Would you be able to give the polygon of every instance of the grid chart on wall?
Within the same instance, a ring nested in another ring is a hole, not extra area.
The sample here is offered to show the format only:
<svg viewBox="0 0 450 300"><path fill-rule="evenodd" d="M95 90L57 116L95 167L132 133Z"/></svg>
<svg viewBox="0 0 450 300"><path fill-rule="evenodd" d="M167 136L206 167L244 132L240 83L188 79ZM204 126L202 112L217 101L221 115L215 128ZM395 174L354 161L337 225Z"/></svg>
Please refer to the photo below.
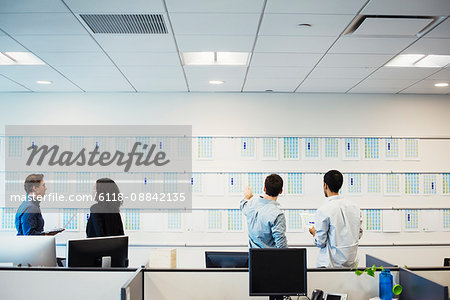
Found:
<svg viewBox="0 0 450 300"><path fill-rule="evenodd" d="M238 173L229 173L227 177L228 179L227 183L227 187L228 193L233 193L235 194L242 193L243 189L242 176L242 174Z"/></svg>
<svg viewBox="0 0 450 300"><path fill-rule="evenodd" d="M202 191L202 174L200 173L193 173L191 177L191 184L192 192L195 193L201 193Z"/></svg>
<svg viewBox="0 0 450 300"><path fill-rule="evenodd" d="M256 158L256 138L241 138L240 141L240 154L242 158Z"/></svg>
<svg viewBox="0 0 450 300"><path fill-rule="evenodd" d="M419 185L420 177L418 173L409 173L405 174L405 193L408 194L419 194L420 188L419 190Z"/></svg>
<svg viewBox="0 0 450 300"><path fill-rule="evenodd" d="M16 212L14 208L8 208L4 207L3 209L2 207L2 228L5 230L14 230L15 228L15 214Z"/></svg>
<svg viewBox="0 0 450 300"><path fill-rule="evenodd" d="M230 231L243 231L243 216L240 210L241 209L228 209L227 212L227 230Z"/></svg>
<svg viewBox="0 0 450 300"><path fill-rule="evenodd" d="M385 180L385 194L397 195L400 194L400 174L384 174Z"/></svg>
<svg viewBox="0 0 450 300"><path fill-rule="evenodd" d="M248 185L251 189L254 195L255 194L261 194L265 191L263 191L264 183L264 174L262 173L248 173Z"/></svg>
<svg viewBox="0 0 450 300"><path fill-rule="evenodd" d="M444 230L450 230L450 209L447 209L443 210L443 226Z"/></svg>
<svg viewBox="0 0 450 300"><path fill-rule="evenodd" d="M276 138L263 138L262 141L263 146L262 147L262 158L265 159L278 159L278 139Z"/></svg>
<svg viewBox="0 0 450 300"><path fill-rule="evenodd" d="M20 157L22 156L23 142L23 137L19 136L9 136L8 139L8 146L7 155L9 158Z"/></svg>
<svg viewBox="0 0 450 300"><path fill-rule="evenodd" d="M302 210L294 209L288 209L290 210L285 210L284 213L285 213L287 218L287 230L290 231L302 231L303 229Z"/></svg>
<svg viewBox="0 0 450 300"><path fill-rule="evenodd" d="M207 230L210 231L221 231L223 226L222 214L222 210L214 209L212 210L208 210L207 217Z"/></svg>
<svg viewBox="0 0 450 300"><path fill-rule="evenodd" d="M381 181L381 174L367 174L367 189L368 193L380 193L382 189L381 186L382 186Z"/></svg>
<svg viewBox="0 0 450 300"><path fill-rule="evenodd" d="M411 231L418 230L419 228L419 211L415 209L413 210L405 210L404 213L404 226L405 230L409 231L410 229Z"/></svg>
<svg viewBox="0 0 450 300"><path fill-rule="evenodd" d="M417 139L405 139L404 142L405 149L404 155L405 159L418 159L419 157L419 140Z"/></svg>
<svg viewBox="0 0 450 300"><path fill-rule="evenodd" d="M345 138L344 141L344 158L347 159L352 159L354 160L359 159L359 139L357 138Z"/></svg>
<svg viewBox="0 0 450 300"><path fill-rule="evenodd" d="M444 174L443 175L443 194L450 194L450 173L446 173Z"/></svg>
<svg viewBox="0 0 450 300"><path fill-rule="evenodd" d="M300 143L300 139L297 137L284 137L283 140L283 158L286 159L298 159L300 158L299 147Z"/></svg>
<svg viewBox="0 0 450 300"><path fill-rule="evenodd" d="M437 180L437 175L435 174L424 174L423 177L423 191L425 195L433 195L437 193L437 186L436 188Z"/></svg>
<svg viewBox="0 0 450 300"><path fill-rule="evenodd" d="M379 159L380 157L380 139L378 138L365 138L364 140L365 144L364 151L364 158L367 159Z"/></svg>
<svg viewBox="0 0 450 300"><path fill-rule="evenodd" d="M324 141L324 158L338 158L339 156L339 139L335 138L325 138Z"/></svg>
<svg viewBox="0 0 450 300"><path fill-rule="evenodd" d="M62 220L62 225L65 226L66 230L71 230L76 231L79 229L78 214L79 210L77 209L63 209L62 212L63 213ZM67 223L67 227L66 225Z"/></svg>
<svg viewBox="0 0 450 300"><path fill-rule="evenodd" d="M377 209L368 209L370 210L366 210L366 230L369 231L381 231L382 227L381 216L381 210Z"/></svg>
<svg viewBox="0 0 450 300"><path fill-rule="evenodd" d="M167 215L167 229L170 231L179 231L183 229L182 226L182 213L179 211L169 211Z"/></svg>
<svg viewBox="0 0 450 300"><path fill-rule="evenodd" d="M304 148L305 158L308 159L319 159L319 138L305 138L304 141Z"/></svg>
<svg viewBox="0 0 450 300"><path fill-rule="evenodd" d="M140 210L138 209L125 209L125 230L131 230L133 231L140 230Z"/></svg>
<svg viewBox="0 0 450 300"><path fill-rule="evenodd" d="M212 159L213 157L213 138L211 137L198 137L197 140L197 158L202 159Z"/></svg>
<svg viewBox="0 0 450 300"><path fill-rule="evenodd" d="M303 193L303 178L302 173L288 173L287 176L287 194L300 195Z"/></svg>
<svg viewBox="0 0 450 300"><path fill-rule="evenodd" d="M348 192L351 194L360 194L362 191L362 174L356 173L358 174L351 173L347 175L348 188Z"/></svg>
<svg viewBox="0 0 450 300"><path fill-rule="evenodd" d="M385 158L388 159L399 159L399 139L387 138L389 139L385 139Z"/></svg>

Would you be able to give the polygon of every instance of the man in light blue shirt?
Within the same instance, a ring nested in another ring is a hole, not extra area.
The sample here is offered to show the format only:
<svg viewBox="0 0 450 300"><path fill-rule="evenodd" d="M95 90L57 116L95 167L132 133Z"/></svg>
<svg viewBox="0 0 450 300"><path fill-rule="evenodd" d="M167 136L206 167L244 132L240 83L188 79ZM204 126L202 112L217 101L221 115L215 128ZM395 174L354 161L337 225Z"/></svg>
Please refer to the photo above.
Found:
<svg viewBox="0 0 450 300"><path fill-rule="evenodd" d="M240 208L243 214L246 216L248 225L249 245L250 248L287 248L286 229L286 221L284 213L280 209L277 201L278 197L282 192L283 182L282 178L276 174L270 174L265 180L264 188L265 196L253 196L251 189L247 187L244 193L244 198L240 203Z"/></svg>
<svg viewBox="0 0 450 300"><path fill-rule="evenodd" d="M328 200L316 211L315 222L315 226L309 230L314 237L314 243L320 250L317 262L317 267L336 268L352 268L356 266L357 262L357 252L359 241L363 233L362 224L362 215L358 206L354 203L341 197L339 191L343 183L343 176L338 170L331 170L324 175L324 182L323 187L325 196Z"/></svg>

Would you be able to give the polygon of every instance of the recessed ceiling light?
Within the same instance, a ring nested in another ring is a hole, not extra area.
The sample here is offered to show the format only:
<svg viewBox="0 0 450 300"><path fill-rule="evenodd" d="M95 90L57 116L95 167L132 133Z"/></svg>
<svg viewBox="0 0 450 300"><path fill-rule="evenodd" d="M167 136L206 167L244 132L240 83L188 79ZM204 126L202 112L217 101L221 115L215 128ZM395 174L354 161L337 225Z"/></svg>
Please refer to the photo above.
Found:
<svg viewBox="0 0 450 300"><path fill-rule="evenodd" d="M39 80L37 81L36 82L36 83L46 85L52 84L52 81L46 80Z"/></svg>
<svg viewBox="0 0 450 300"><path fill-rule="evenodd" d="M438 68L442 68L449 64L450 64L450 55L435 55L413 54L404 54L396 56L384 66L391 67L419 67Z"/></svg>
<svg viewBox="0 0 450 300"><path fill-rule="evenodd" d="M225 83L223 82L225 81L219 80L212 80L208 82L211 84L218 85Z"/></svg>
<svg viewBox="0 0 450 300"><path fill-rule="evenodd" d="M249 53L245 52L182 52L181 55L183 65L237 65L247 65L249 58Z"/></svg>
<svg viewBox="0 0 450 300"><path fill-rule="evenodd" d="M433 85L436 87L447 87L450 85L447 83L437 83Z"/></svg>
<svg viewBox="0 0 450 300"><path fill-rule="evenodd" d="M46 64L33 54L29 52L1 52L0 55L0 65L43 65Z"/></svg>

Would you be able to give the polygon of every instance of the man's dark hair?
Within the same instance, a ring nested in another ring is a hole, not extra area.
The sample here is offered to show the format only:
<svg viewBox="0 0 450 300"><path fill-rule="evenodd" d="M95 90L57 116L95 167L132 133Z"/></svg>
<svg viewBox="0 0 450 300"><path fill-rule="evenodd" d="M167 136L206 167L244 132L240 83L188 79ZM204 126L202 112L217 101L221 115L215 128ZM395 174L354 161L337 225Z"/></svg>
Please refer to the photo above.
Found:
<svg viewBox="0 0 450 300"><path fill-rule="evenodd" d="M33 191L33 187L38 187L43 179L44 175L42 174L29 174L25 180L24 185L25 192L28 194L31 194Z"/></svg>
<svg viewBox="0 0 450 300"><path fill-rule="evenodd" d="M266 191L265 193L269 196L275 197L279 195L281 193L283 186L283 181L281 177L279 175L275 174L270 174L272 175L267 176L265 180L265 184L264 184Z"/></svg>
<svg viewBox="0 0 450 300"><path fill-rule="evenodd" d="M328 186L331 192L336 193L338 193L343 183L343 177L342 173L336 170L329 170L324 176L324 181Z"/></svg>

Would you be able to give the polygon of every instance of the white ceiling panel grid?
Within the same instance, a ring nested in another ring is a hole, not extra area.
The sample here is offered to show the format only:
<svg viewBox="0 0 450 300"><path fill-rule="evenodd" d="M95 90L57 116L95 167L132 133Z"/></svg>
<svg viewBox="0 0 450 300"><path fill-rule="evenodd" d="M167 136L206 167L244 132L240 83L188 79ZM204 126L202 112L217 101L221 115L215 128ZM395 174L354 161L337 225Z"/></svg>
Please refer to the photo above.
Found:
<svg viewBox="0 0 450 300"><path fill-rule="evenodd" d="M248 77L243 90L247 92L258 92L270 90L276 92L293 92L298 85L302 81L297 79L291 78L286 78L282 79L278 78L258 78Z"/></svg>
<svg viewBox="0 0 450 300"><path fill-rule="evenodd" d="M438 38L422 38L412 45L406 49L403 53L406 54L422 54L429 55L427 54L442 55L450 55L450 39Z"/></svg>
<svg viewBox="0 0 450 300"><path fill-rule="evenodd" d="M360 53L369 54L397 54L410 45L417 39L415 38L405 38L401 37L393 38L369 37L342 37L336 42L330 50L329 53L349 53L362 54Z"/></svg>
<svg viewBox="0 0 450 300"><path fill-rule="evenodd" d="M113 65L112 61L106 56L104 52L37 52L38 56L42 60L46 63L53 66L107 66Z"/></svg>
<svg viewBox="0 0 450 300"><path fill-rule="evenodd" d="M289 53L254 53L251 62L251 66L265 66L296 67L311 67L315 65L320 59L324 55L320 54L311 54Z"/></svg>
<svg viewBox="0 0 450 300"><path fill-rule="evenodd" d="M0 52L18 52L27 51L24 47L13 39L6 35L1 35L0 38Z"/></svg>
<svg viewBox="0 0 450 300"><path fill-rule="evenodd" d="M267 3L265 13L292 13L315 14L355 14L363 7L367 0L325 0L319 1L299 0L295 1L289 0L268 0Z"/></svg>
<svg viewBox="0 0 450 300"><path fill-rule="evenodd" d="M78 34L82 34L86 33L85 29L71 13L27 13L23 14L0 14L0 28L13 36L18 35L27 35L44 34L48 35L55 34L63 34L67 35Z"/></svg>
<svg viewBox="0 0 450 300"><path fill-rule="evenodd" d="M394 0L396 1L388 0L370 0L362 11L362 14L375 15L398 15L421 16L433 16L450 15L450 1L446 0Z"/></svg>
<svg viewBox="0 0 450 300"><path fill-rule="evenodd" d="M316 67L307 78L316 79L332 79L336 78L351 79L362 79L366 77L376 69L374 68L324 68Z"/></svg>
<svg viewBox="0 0 450 300"><path fill-rule="evenodd" d="M101 49L92 37L87 34L81 35L25 35L15 36L15 39L33 52L97 52L102 51Z"/></svg>
<svg viewBox="0 0 450 300"><path fill-rule="evenodd" d="M304 36L339 36L354 18L354 15L322 15L300 14L268 14L266 13L263 18L260 30L258 35L278 35L285 36L283 35ZM312 27L299 27L298 24L310 24Z"/></svg>
<svg viewBox="0 0 450 300"><path fill-rule="evenodd" d="M0 13L61 13L68 13L69 11L62 0L41 0L37 1L23 0L15 0L13 1L2 1L0 8Z"/></svg>
<svg viewBox="0 0 450 300"><path fill-rule="evenodd" d="M259 78L276 78L280 79L287 78L293 78L298 80L298 84L312 69L309 67L256 67L254 66L249 68L248 77L256 79Z"/></svg>
<svg viewBox="0 0 450 300"><path fill-rule="evenodd" d="M429 77L429 79L432 79L443 80L449 83L450 83L450 68L444 68L446 69L442 69Z"/></svg>
<svg viewBox="0 0 450 300"><path fill-rule="evenodd" d="M440 80L426 79L428 80L423 80L404 90L399 93L423 94L446 94L450 93L450 87L435 87L434 84L441 82Z"/></svg>
<svg viewBox="0 0 450 300"><path fill-rule="evenodd" d="M3 92L26 92L31 90L27 89L11 80L1 75L0 76L0 91Z"/></svg>
<svg viewBox="0 0 450 300"><path fill-rule="evenodd" d="M425 35L428 38L450 38L450 18L447 18L447 19L436 27L431 31Z"/></svg>
<svg viewBox="0 0 450 300"><path fill-rule="evenodd" d="M136 89L138 91L187 91L187 88L182 68L174 66L121 66L120 69Z"/></svg>
<svg viewBox="0 0 450 300"><path fill-rule="evenodd" d="M368 54L327 54L320 62L317 67L380 67L390 60L393 55Z"/></svg>
<svg viewBox="0 0 450 300"><path fill-rule="evenodd" d="M425 78L438 71L434 68L409 68L387 67L382 67L370 76L370 79L388 79L392 80L405 79L413 79L417 80Z"/></svg>
<svg viewBox="0 0 450 300"><path fill-rule="evenodd" d="M180 59L177 52L109 52L108 54L117 66L180 66Z"/></svg>
<svg viewBox="0 0 450 300"><path fill-rule="evenodd" d="M300 86L295 92L318 92L339 93L343 93L358 83L360 79L346 79L338 78L327 80L319 79L307 78Z"/></svg>
<svg viewBox="0 0 450 300"><path fill-rule="evenodd" d="M231 36L227 35L176 35L176 39L178 47L180 52L202 52L215 51L238 52L251 52L252 50L255 39L255 35L235 35Z"/></svg>
<svg viewBox="0 0 450 300"><path fill-rule="evenodd" d="M264 0L217 0L213 1L209 0L165 0L169 13L238 13L261 13L263 8Z"/></svg>
<svg viewBox="0 0 450 300"><path fill-rule="evenodd" d="M330 47L336 39L335 37L309 37L287 36L260 36L259 35L254 52L280 52L303 53L325 53Z"/></svg>
<svg viewBox="0 0 450 300"><path fill-rule="evenodd" d="M350 90L349 92L354 93L366 93L370 92L385 93L396 93L418 81L413 79L408 80L400 79L366 79Z"/></svg>
<svg viewBox="0 0 450 300"><path fill-rule="evenodd" d="M176 52L175 42L172 35L166 34L159 34L155 35L95 35L95 39L99 42L100 46L107 52L124 52L122 51L131 52L166 52L164 51L172 52Z"/></svg>
<svg viewBox="0 0 450 300"><path fill-rule="evenodd" d="M63 0L70 8L73 12L78 13L121 13L125 14L132 13L149 13L164 12L165 10L162 0L125 0L127 1L119 0L94 0L96 1L88 0Z"/></svg>
<svg viewBox="0 0 450 300"><path fill-rule="evenodd" d="M208 14L188 13L171 13L170 17L174 33L178 35L186 34L191 35L216 35L214 34L223 35L256 35L260 14L218 14L214 13Z"/></svg>

